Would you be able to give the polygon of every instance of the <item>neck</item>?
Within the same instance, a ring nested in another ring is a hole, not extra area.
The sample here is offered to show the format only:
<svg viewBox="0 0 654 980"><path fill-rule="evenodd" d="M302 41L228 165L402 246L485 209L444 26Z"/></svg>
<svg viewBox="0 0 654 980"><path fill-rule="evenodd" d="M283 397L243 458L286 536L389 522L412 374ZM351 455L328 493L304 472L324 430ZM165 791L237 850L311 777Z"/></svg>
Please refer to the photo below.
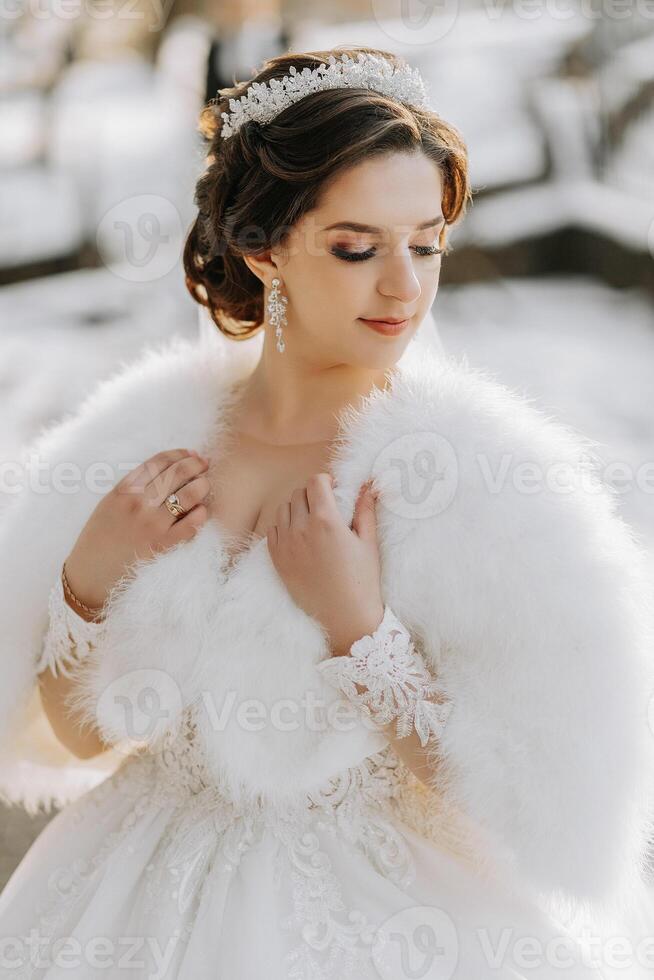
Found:
<svg viewBox="0 0 654 980"><path fill-rule="evenodd" d="M385 389L389 387L389 369L364 369L341 363L326 365L307 364L287 347L283 355L277 351L272 340L266 335L261 356L253 372L240 383L241 395L239 406L239 432L265 443L314 445L332 441L338 428L337 415L348 406L357 404L360 397L369 395L375 387Z"/></svg>

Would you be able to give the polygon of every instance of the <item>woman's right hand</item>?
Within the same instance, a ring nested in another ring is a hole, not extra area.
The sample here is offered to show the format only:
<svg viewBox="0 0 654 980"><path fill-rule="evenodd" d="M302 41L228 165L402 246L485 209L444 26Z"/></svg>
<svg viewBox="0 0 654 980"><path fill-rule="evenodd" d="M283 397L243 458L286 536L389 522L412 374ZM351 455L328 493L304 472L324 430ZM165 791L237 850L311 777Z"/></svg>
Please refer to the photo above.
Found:
<svg viewBox="0 0 654 980"><path fill-rule="evenodd" d="M103 606L112 588L125 574L132 563L168 549L180 542L190 540L207 519L208 511L203 502L210 491L210 483L205 474L209 463L194 451L176 449L159 452L132 470L101 499L83 528L65 563L67 580L74 594L89 607L98 608ZM186 514L178 518L171 514L163 501L172 491L176 493Z"/></svg>

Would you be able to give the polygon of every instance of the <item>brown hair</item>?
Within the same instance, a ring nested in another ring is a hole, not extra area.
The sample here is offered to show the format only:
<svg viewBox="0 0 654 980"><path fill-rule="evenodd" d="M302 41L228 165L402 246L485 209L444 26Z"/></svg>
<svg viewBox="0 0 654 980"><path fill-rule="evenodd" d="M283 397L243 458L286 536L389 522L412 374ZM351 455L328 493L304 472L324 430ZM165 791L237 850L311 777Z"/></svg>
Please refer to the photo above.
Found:
<svg viewBox="0 0 654 980"><path fill-rule="evenodd" d="M296 222L317 206L320 195L338 173L363 161L391 151L409 152L420 149L440 167L443 184L442 208L446 221L439 238L439 247L446 247L446 229L464 212L470 195L466 146L458 131L429 109L406 105L372 90L344 88L320 91L287 107L265 126L251 120L227 139L221 138L222 112L229 111L229 98L240 99L254 82L263 83L289 74L290 67L314 69L333 55L349 54L354 60L360 51L381 55L400 67L406 61L387 51L365 47L340 47L330 50L283 55L267 60L259 73L250 80L219 91L220 98L212 99L200 113L199 130L209 144L207 168L196 183L194 200L199 212L188 234L183 255L186 285L195 300L207 307L214 322L223 333L235 339L246 339L260 328L264 320L263 285L242 259L243 254L259 255L280 244Z"/></svg>

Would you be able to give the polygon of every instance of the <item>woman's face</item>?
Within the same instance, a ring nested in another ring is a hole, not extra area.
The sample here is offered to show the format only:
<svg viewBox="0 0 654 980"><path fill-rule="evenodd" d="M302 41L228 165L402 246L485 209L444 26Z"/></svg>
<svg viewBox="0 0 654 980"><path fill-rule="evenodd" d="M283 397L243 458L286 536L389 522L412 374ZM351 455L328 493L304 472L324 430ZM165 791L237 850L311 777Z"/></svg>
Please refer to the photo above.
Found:
<svg viewBox="0 0 654 980"><path fill-rule="evenodd" d="M441 261L438 249L439 233L444 222L441 211L442 188L440 168L420 151L411 154L394 152L364 162L338 176L325 190L320 205L294 226L283 249L271 251L287 298L285 336L288 351L318 366L344 363L359 367L386 368L398 360L431 307L437 293ZM361 319L408 319L405 329L395 335L380 334ZM344 222L370 226L368 230L342 226Z"/></svg>

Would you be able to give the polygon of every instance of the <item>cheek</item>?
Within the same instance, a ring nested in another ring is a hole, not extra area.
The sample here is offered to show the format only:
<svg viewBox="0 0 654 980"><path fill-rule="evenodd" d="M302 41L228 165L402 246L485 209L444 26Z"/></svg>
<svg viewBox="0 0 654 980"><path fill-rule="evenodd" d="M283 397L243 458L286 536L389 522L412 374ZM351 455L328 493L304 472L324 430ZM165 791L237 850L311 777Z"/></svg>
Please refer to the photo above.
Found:
<svg viewBox="0 0 654 980"><path fill-rule="evenodd" d="M351 319L355 319L370 307L370 297L376 286L376 278L373 270L363 268L368 263L362 262L357 263L341 261L334 258L330 264L334 266L322 276L322 281L324 300L327 309L338 309L342 311L349 311Z"/></svg>
<svg viewBox="0 0 654 980"><path fill-rule="evenodd" d="M419 276L422 291L421 296L421 304L424 303L427 307L431 305L438 289L442 264L439 259L436 265L432 266L428 270L424 270Z"/></svg>

